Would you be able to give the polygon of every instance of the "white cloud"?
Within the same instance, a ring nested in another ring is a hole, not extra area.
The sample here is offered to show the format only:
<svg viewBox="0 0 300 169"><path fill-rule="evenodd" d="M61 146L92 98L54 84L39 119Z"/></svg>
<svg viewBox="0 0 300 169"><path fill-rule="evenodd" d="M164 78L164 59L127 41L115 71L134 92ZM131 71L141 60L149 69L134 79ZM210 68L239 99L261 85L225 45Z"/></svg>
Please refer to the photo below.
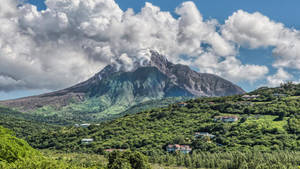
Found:
<svg viewBox="0 0 300 169"><path fill-rule="evenodd" d="M9 1L5 1L1 2L0 9L0 15L1 19L3 17L9 17L7 18L11 17L16 14L16 10L15 6L17 5L17 1L15 0L11 0Z"/></svg>
<svg viewBox="0 0 300 169"><path fill-rule="evenodd" d="M282 24L271 21L266 17L258 13L251 14L241 11L234 13L226 22L224 26L220 25L216 20L204 20L201 14L193 2L185 2L174 11L180 16L177 20L169 12L165 12L150 3L146 3L139 13L134 13L132 9L123 12L113 0L46 0L47 10L39 11L33 6L28 4L17 8L13 1L5 1L0 4L0 14L0 69L0 73L20 83L16 84L12 83L13 88L42 89L57 89L66 87L86 79L111 62L120 62L120 66L126 68L131 67L137 63L142 63L149 58L145 49L154 49L167 56L170 61L177 63L184 63L196 67L202 72L214 73L233 81L249 81L253 82L264 77L268 72L267 66L244 64L235 56L238 52L237 45L245 45L254 48L261 46L276 46L274 53L279 56L274 65L278 67L298 66L298 32L284 28ZM8 90L5 86L0 83L0 90ZM278 39L282 40L280 49ZM180 57L182 55L189 56L184 59ZM218 31L221 26L222 34ZM294 62L287 61L294 59ZM291 37L295 40L290 41Z"/></svg>
<svg viewBox="0 0 300 169"><path fill-rule="evenodd" d="M258 79L262 79L268 72L268 68L265 66L242 64L237 58L233 56L229 56L224 59L220 61L220 56L219 58L214 55L208 53L203 55L202 55L193 63L196 67L200 67L200 72L210 73L219 75L227 78L233 81L234 82L245 81L254 82Z"/></svg>
<svg viewBox="0 0 300 169"><path fill-rule="evenodd" d="M202 16L193 2L189 1L190 2L184 2L181 6L176 9L176 13L181 16L178 21L179 22L178 39L179 46L185 48L182 50L190 55L197 55L201 54L205 52L200 46L204 44L209 44L212 50L216 55L220 56L224 56L233 55L236 53L235 48L232 44L223 39L216 31L216 27L218 24L216 20L210 20L206 22L204 21Z"/></svg>
<svg viewBox="0 0 300 169"><path fill-rule="evenodd" d="M24 85L24 82L19 80L16 80L11 77L6 76L4 75L0 75L0 88L7 89L5 90L9 91L13 90Z"/></svg>
<svg viewBox="0 0 300 169"><path fill-rule="evenodd" d="M267 85L272 87L276 87L283 83L284 83L291 80L294 77L283 69L281 68L280 67L277 71L277 73L271 76L268 76L267 79Z"/></svg>
<svg viewBox="0 0 300 169"><path fill-rule="evenodd" d="M222 34L225 39L232 41L242 46L251 48L268 47L274 47L273 53L276 59L273 66L279 68L292 68L300 70L300 32L297 30L287 28L281 23L276 22L271 20L267 17L257 12L251 14L241 10L236 12L226 20L225 25L222 26Z"/></svg>
<svg viewBox="0 0 300 169"><path fill-rule="evenodd" d="M276 60L273 65L275 67L282 68L280 67L287 68L292 68L300 70L300 32L296 31L290 32L290 33L295 35L290 38L291 39L283 39L279 45L273 50L274 55L277 56L276 59Z"/></svg>
<svg viewBox="0 0 300 169"><path fill-rule="evenodd" d="M222 28L222 34L226 39L231 40L243 46L253 48L257 48L262 46L264 47L277 44L280 37L280 33L284 30L283 24L272 21L267 17L257 12L251 14L246 12L242 10L238 10L238 11L233 13L233 15L228 18Z"/></svg>

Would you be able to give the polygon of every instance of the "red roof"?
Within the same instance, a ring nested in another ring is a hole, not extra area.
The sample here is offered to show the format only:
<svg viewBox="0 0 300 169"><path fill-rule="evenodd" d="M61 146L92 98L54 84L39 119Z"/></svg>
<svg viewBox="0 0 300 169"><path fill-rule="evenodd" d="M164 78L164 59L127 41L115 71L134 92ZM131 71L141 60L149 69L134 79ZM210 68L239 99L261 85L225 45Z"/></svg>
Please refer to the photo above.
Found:
<svg viewBox="0 0 300 169"><path fill-rule="evenodd" d="M173 147L180 149L191 149L189 145L185 145L173 144L175 145L170 144L169 143L168 148L175 148Z"/></svg>

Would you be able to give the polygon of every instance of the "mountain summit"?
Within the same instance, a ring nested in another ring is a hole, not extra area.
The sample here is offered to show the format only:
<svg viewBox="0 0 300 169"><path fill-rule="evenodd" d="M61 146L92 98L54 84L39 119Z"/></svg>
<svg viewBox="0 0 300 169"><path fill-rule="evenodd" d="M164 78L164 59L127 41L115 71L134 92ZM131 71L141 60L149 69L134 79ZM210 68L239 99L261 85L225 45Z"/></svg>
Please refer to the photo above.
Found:
<svg viewBox="0 0 300 169"><path fill-rule="evenodd" d="M166 57L154 51L151 51L151 60L136 67L130 71L126 71L118 70L114 64L107 66L93 77L86 81L61 91L62 93L77 92L89 93L92 89L91 95L99 95L104 94L102 89L105 88L111 90L114 86L112 82L116 83L116 79L120 85L121 84L130 82L131 83L136 95L148 97L147 92L157 90L161 93L163 97L174 96L192 96L199 97L224 96L240 94L244 93L243 89L220 77L212 74L204 73L199 73L189 68L188 66L180 64L174 64L168 61ZM158 95L154 95L155 99ZM112 86L107 86L109 84Z"/></svg>
<svg viewBox="0 0 300 169"><path fill-rule="evenodd" d="M200 97L223 96L240 94L245 93L241 88L226 80L215 75L204 73L199 73L184 65L171 63L165 57L154 51L151 51L151 57L142 64L140 64L130 71L126 71L119 69L116 65L112 64L107 66L102 70L91 78L83 82L66 89L37 96L28 97L19 99L0 102L0 104L21 109L27 111L33 111L45 107L45 106L54 108L55 110L66 109L65 107L71 104L81 105L85 110L93 109L92 114L117 114L127 110L131 107L140 103L151 100L182 96L193 97ZM85 111L77 110L82 113Z"/></svg>

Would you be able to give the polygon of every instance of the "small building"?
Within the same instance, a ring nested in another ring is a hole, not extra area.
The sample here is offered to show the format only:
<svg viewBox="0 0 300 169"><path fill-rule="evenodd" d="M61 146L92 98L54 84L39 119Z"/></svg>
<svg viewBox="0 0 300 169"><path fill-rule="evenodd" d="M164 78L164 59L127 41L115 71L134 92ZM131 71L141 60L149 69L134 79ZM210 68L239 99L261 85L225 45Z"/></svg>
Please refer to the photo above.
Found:
<svg viewBox="0 0 300 169"><path fill-rule="evenodd" d="M107 152L120 151L121 152L126 151L126 149L106 149L103 151Z"/></svg>
<svg viewBox="0 0 300 169"><path fill-rule="evenodd" d="M201 137L199 138L206 137L213 138L216 136L207 132L196 132L195 134L195 138Z"/></svg>
<svg viewBox="0 0 300 169"><path fill-rule="evenodd" d="M86 128L90 126L91 124L86 123L84 124L75 124L75 127L81 127Z"/></svg>
<svg viewBox="0 0 300 169"><path fill-rule="evenodd" d="M234 122L238 120L238 117L236 116L215 116L214 119L215 121L230 122Z"/></svg>
<svg viewBox="0 0 300 169"><path fill-rule="evenodd" d="M85 128L89 127L91 124L85 123L87 124L80 124L80 127L84 127Z"/></svg>
<svg viewBox="0 0 300 169"><path fill-rule="evenodd" d="M273 96L278 97L286 97L287 95L286 94L274 93Z"/></svg>
<svg viewBox="0 0 300 169"><path fill-rule="evenodd" d="M82 145L83 144L89 144L93 142L95 140L93 139L85 139L87 138L81 140Z"/></svg>
<svg viewBox="0 0 300 169"><path fill-rule="evenodd" d="M166 147L166 151L170 153L173 152L179 152L185 154L187 154L191 152L192 150L192 148L188 145L171 144L170 144Z"/></svg>
<svg viewBox="0 0 300 169"><path fill-rule="evenodd" d="M95 126L100 126L100 124L93 124L86 123L82 124L76 124L73 126L78 127L87 128L92 125Z"/></svg>
<svg viewBox="0 0 300 169"><path fill-rule="evenodd" d="M258 98L260 95L243 95L242 98L245 99L249 100Z"/></svg>
<svg viewBox="0 0 300 169"><path fill-rule="evenodd" d="M188 104L184 102L181 102L177 104L181 107L187 106L186 105Z"/></svg>

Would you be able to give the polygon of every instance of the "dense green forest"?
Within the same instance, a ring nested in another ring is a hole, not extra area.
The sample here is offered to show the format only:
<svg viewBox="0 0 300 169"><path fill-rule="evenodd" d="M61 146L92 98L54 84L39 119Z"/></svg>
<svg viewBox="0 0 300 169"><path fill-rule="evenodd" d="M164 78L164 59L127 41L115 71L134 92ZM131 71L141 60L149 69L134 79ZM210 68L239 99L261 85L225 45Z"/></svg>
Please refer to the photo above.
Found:
<svg viewBox="0 0 300 169"><path fill-rule="evenodd" d="M212 98L200 98L187 101L185 107L178 104L172 104L164 108L153 109L132 115L127 115L121 118L108 122L101 123L100 125L92 125L87 128L75 127L71 126L67 127L63 127L59 130L48 132L47 130L32 134L28 140L33 147L40 148L48 148L67 151L76 151L100 153L105 149L112 148L138 150L148 155L161 154L165 153L165 146L169 144L190 144L195 152L200 151L218 152L221 151L234 151L238 150L242 151L257 150L268 152L276 150L293 151L300 151L300 130L300 98L296 92L297 86L292 85L285 89L260 89L248 95L260 94L256 99L245 99L241 96L236 96ZM232 123L226 123L214 120L214 116L220 116L222 115L237 115L239 120ZM208 132L216 136L210 140L195 138L195 132ZM87 146L82 146L79 141L84 138L93 138L95 141ZM276 90L282 94L287 94L286 96L274 97Z"/></svg>
<svg viewBox="0 0 300 169"><path fill-rule="evenodd" d="M203 98L192 99L183 104L171 104L167 107L151 109L134 114L128 113L123 117L110 121L98 123L85 128L72 125L64 126L57 126L35 122L34 119L27 119L21 116L8 116L1 118L0 124L15 131L19 137L24 138L34 148L67 153L83 153L103 155L109 160L109 154L104 149L119 149L130 150L134 152L140 152L148 157L151 163L172 166L183 166L191 168L297 168L300 164L300 86L288 83L276 88L268 88L264 87L250 93L243 95L225 97ZM189 145L192 149L191 154L171 153L166 153L167 144L178 144ZM125 158L122 154L116 156L121 158L115 162L132 168L128 154ZM216 116L237 116L238 120L234 122L225 122L215 119ZM213 137L195 137L195 132L206 132L215 136ZM94 139L91 144L84 144L80 141L86 138ZM14 124L15 119L20 120Z"/></svg>

